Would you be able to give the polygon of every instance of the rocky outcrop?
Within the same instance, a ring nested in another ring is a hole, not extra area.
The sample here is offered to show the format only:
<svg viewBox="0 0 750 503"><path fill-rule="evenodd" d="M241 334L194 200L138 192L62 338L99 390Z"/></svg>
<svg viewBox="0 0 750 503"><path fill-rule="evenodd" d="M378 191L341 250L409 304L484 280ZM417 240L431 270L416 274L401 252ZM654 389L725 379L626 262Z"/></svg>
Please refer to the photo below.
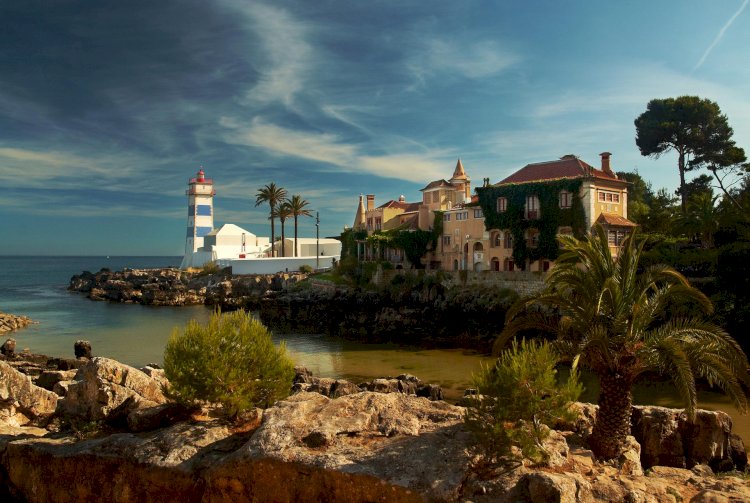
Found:
<svg viewBox="0 0 750 503"><path fill-rule="evenodd" d="M6 333L23 328L36 322L25 316L6 313L0 311L0 334Z"/></svg>
<svg viewBox="0 0 750 503"><path fill-rule="evenodd" d="M5 362L0 361L0 422L13 426L18 426L28 424L45 425L55 412L58 401L58 395L33 384L30 377L20 372Z"/></svg>
<svg viewBox="0 0 750 503"><path fill-rule="evenodd" d="M359 384L341 379L315 377L306 367L295 367L295 376L292 389L294 393L302 391L319 393L330 398L336 398L364 391L373 391L381 393L398 393L423 397L434 401L443 399L443 391L439 385L423 383L418 377L408 374L402 374L394 378L390 377L377 379Z"/></svg>
<svg viewBox="0 0 750 503"><path fill-rule="evenodd" d="M300 273L281 273L273 275L257 275L233 276L227 270L216 274L206 274L199 272L189 272L173 268L164 269L125 269L121 271L114 271L103 269L96 273L86 271L71 278L68 289L86 294L89 299L160 306L177 306L203 304L219 306L226 309L256 307L265 294L270 291L280 291L306 277Z"/></svg>
<svg viewBox="0 0 750 503"><path fill-rule="evenodd" d="M393 342L426 346L457 347L489 350L497 334L502 330L506 311L518 296L512 291L480 286L445 288L438 284L420 288L394 287L377 291L367 291L344 287L324 288L317 287L290 289L266 296L260 303L259 317L263 323L278 330L308 333L320 333L368 342Z"/></svg>
<svg viewBox="0 0 750 503"><path fill-rule="evenodd" d="M244 416L245 423L230 423L217 419L190 419L153 431L142 433L122 433L80 441L67 437L35 437L30 433L19 437L19 429L0 429L0 489L0 495L31 502L84 501L143 501L230 502L242 501L349 502L369 501L578 502L615 501L665 502L686 501L750 501L750 485L738 477L714 477L709 467L697 464L692 470L655 466L644 474L612 463L599 463L577 442L578 434L551 432L556 461L551 465L532 465L527 461L515 467L494 468L483 464L471 451L472 436L463 429L464 408L399 393L362 392L333 399L314 393L300 392L264 411L255 410Z"/></svg>
<svg viewBox="0 0 750 503"><path fill-rule="evenodd" d="M151 377L142 371L107 358L95 357L78 370L72 382L68 382L66 395L62 403L63 414L93 420L114 419L113 415L125 417L133 410L155 406L167 402L162 390L162 381Z"/></svg>

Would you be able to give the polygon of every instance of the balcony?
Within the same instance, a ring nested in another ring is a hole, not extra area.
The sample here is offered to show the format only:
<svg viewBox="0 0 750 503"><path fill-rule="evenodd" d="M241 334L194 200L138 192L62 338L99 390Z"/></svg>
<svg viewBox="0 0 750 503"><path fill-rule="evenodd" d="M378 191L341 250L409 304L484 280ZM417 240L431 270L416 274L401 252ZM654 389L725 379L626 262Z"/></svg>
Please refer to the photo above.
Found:
<svg viewBox="0 0 750 503"><path fill-rule="evenodd" d="M195 178L190 178L188 183L191 184L200 184L211 185L213 184L213 180L209 178L205 178L201 179L197 178L193 177Z"/></svg>
<svg viewBox="0 0 750 503"><path fill-rule="evenodd" d="M539 218L539 214L538 210L528 210L526 213L526 219L531 220L535 220Z"/></svg>

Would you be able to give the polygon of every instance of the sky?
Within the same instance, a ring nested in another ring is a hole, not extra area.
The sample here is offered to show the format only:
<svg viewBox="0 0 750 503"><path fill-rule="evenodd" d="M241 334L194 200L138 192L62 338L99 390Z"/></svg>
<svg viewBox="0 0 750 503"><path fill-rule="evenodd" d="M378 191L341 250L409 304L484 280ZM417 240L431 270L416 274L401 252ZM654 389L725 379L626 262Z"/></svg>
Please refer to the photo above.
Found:
<svg viewBox="0 0 750 503"><path fill-rule="evenodd" d="M128 0L0 2L0 254L61 255L182 255L187 217L186 183L201 165L216 184L215 225L235 223L262 237L270 235L267 206L254 207L256 191L271 181L302 197L320 214L320 236L335 236L352 223L360 194L375 194L377 206L403 194L409 202L420 200L420 189L433 180L450 177L459 157L476 187L487 177L495 183L525 165L573 154L598 167L600 152L610 151L615 171L638 171L655 188L675 189L678 183L675 153L655 159L639 155L633 122L651 99L695 95L716 101L728 118L738 145L750 149L750 11L747 0L602 2L598 1L356 1ZM315 235L314 218L300 219L300 236Z"/></svg>

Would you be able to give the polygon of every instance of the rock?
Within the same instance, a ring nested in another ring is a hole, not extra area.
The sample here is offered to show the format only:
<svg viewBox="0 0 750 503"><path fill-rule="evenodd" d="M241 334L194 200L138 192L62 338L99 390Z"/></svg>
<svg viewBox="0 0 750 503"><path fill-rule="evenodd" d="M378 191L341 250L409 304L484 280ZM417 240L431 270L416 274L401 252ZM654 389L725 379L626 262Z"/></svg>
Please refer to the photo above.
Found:
<svg viewBox="0 0 750 503"><path fill-rule="evenodd" d="M743 441L741 437L734 433L729 434L729 455L735 467L739 471L744 471L748 464L748 455Z"/></svg>
<svg viewBox="0 0 750 503"><path fill-rule="evenodd" d="M0 353L6 356L11 357L14 355L16 347L16 340L12 338L8 338L3 344L0 348Z"/></svg>
<svg viewBox="0 0 750 503"><path fill-rule="evenodd" d="M634 406L632 418L632 434L642 446L641 461L645 469L655 465L688 468L698 464L707 464L714 469L731 469L735 464L730 453L731 418L725 413L718 411L697 410L695 421L690 422L682 410L651 406ZM738 458L741 464L741 453Z"/></svg>
<svg viewBox="0 0 750 503"><path fill-rule="evenodd" d="M76 381L70 380L66 381L60 381L55 384L52 391L61 397L65 397L67 395L70 384L74 383Z"/></svg>
<svg viewBox="0 0 750 503"><path fill-rule="evenodd" d="M467 460L465 449L468 433L463 431L463 408L398 393L387 394L364 392L346 396L333 400L318 394L301 392L265 411L262 424L250 441L238 454L246 458L261 456L289 463L300 463L352 474L376 476L390 483L411 488L438 499L456 499ZM409 452L408 457L398 454Z"/></svg>
<svg viewBox="0 0 750 503"><path fill-rule="evenodd" d="M626 439L623 453L619 457L620 470L622 474L631 477L643 476L643 471L641 463L641 447L634 437L629 435Z"/></svg>
<svg viewBox="0 0 750 503"><path fill-rule="evenodd" d="M6 423L13 427L30 423L43 426L50 420L56 409L59 395L32 384L30 377L21 373L5 362L0 361L0 422Z"/></svg>
<svg viewBox="0 0 750 503"><path fill-rule="evenodd" d="M702 490L696 494L690 499L690 503L730 503L730 499L726 496L722 494L715 491L709 490Z"/></svg>
<svg viewBox="0 0 750 503"><path fill-rule="evenodd" d="M77 371L75 370L45 370L36 378L35 383L36 385L41 387L50 391L54 391L55 385L61 381L69 381L73 379Z"/></svg>
<svg viewBox="0 0 750 503"><path fill-rule="evenodd" d="M166 427L181 421L187 420L190 416L191 410L183 405L174 403L167 403L152 407L131 409L127 416L127 425L130 431L135 432L141 432L150 431Z"/></svg>
<svg viewBox="0 0 750 503"><path fill-rule="evenodd" d="M1 312L0 313L0 334L9 332L23 328L35 322L28 317ZM12 343L16 343L14 339ZM13 349L15 349L15 345L13 345Z"/></svg>
<svg viewBox="0 0 750 503"><path fill-rule="evenodd" d="M90 359L92 356L91 350L92 350L91 344L89 341L81 340L77 340L74 344L74 354L77 359L82 358Z"/></svg>
<svg viewBox="0 0 750 503"><path fill-rule="evenodd" d="M68 390L62 402L62 410L68 414L93 420L105 419L116 410L118 414L127 416L130 410L117 409L129 399L128 403L131 409L158 405L166 402L162 390L161 383L137 369L107 358L95 357L77 371L74 382L68 384Z"/></svg>
<svg viewBox="0 0 750 503"><path fill-rule="evenodd" d="M535 502L556 503L575 503L578 501L577 494L577 485L575 480L565 475L542 472L537 472L526 475L518 484L527 491L529 501Z"/></svg>

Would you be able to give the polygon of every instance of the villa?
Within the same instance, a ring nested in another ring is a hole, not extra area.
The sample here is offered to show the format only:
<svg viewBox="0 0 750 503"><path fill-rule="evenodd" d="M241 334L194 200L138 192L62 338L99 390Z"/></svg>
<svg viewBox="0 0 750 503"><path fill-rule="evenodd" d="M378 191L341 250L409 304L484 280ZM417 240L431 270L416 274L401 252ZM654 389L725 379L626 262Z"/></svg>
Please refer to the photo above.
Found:
<svg viewBox="0 0 750 503"><path fill-rule="evenodd" d="M356 231L366 231L369 237L392 229L434 231L439 220L442 230L435 247L421 260L429 269L486 271L546 271L553 266L558 250L556 239L557 234L570 234L581 237L590 232L595 224L601 224L607 232L612 250L616 253L621 241L637 225L627 219L628 182L617 177L610 164L611 153L603 152L600 167L596 168L573 155L566 155L556 160L529 164L497 183L491 185L488 179L471 194L471 181L459 159L451 178L432 181L423 188L421 202L406 203L404 196L375 208L375 195L366 195L367 207L361 195L353 227ZM359 240L357 254L363 260L382 258L392 261L398 268L407 266L403 251L396 249L378 250L371 240Z"/></svg>

